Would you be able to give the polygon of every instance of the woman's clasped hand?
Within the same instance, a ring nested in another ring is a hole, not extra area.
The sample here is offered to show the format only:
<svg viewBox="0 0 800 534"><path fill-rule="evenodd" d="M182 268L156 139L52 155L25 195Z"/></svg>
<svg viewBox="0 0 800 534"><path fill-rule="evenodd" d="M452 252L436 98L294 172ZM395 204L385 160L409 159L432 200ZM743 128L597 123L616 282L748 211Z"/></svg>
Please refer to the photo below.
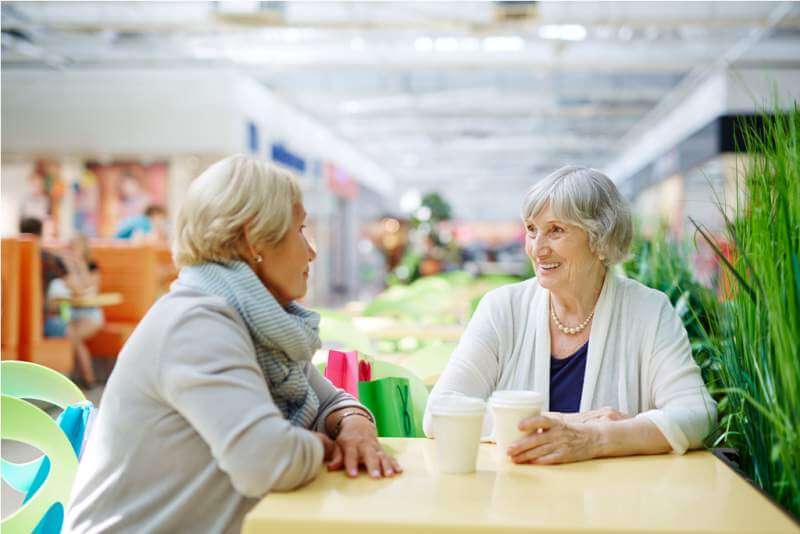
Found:
<svg viewBox="0 0 800 534"><path fill-rule="evenodd" d="M629 415L621 413L613 408L606 407L596 410L567 414L548 412L540 416L525 419L519 423L519 430L530 433L512 445L507 452L515 463L553 464L580 461L597 457L602 454L603 434L599 423L629 419Z"/></svg>

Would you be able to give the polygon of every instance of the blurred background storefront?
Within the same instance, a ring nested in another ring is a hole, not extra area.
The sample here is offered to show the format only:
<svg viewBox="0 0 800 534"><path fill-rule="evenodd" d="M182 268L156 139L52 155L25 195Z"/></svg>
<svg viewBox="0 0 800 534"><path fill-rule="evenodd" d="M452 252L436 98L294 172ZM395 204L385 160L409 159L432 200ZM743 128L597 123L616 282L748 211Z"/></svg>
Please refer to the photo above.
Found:
<svg viewBox="0 0 800 534"><path fill-rule="evenodd" d="M776 2L609 3L587 4L539 2L414 3L282 2L4 2L2 9L2 234L13 235L22 216L43 218L46 238L65 240L78 231L92 238L113 238L123 220L160 204L173 219L188 183L212 161L232 152L247 152L293 169L302 179L321 260L315 268L309 302L329 307L372 296L389 282L447 270L523 275L525 271L517 213L524 192L533 182L565 163L591 165L607 172L632 200L645 233L665 223L676 236L686 234L689 215L718 230L714 191L732 194L737 157L731 126L770 96L787 103L800 89L800 6Z"/></svg>
<svg viewBox="0 0 800 534"><path fill-rule="evenodd" d="M663 232L682 240L691 235L690 217L717 234L725 224L717 203L733 208L738 194L737 170L748 161L739 148L736 125L768 102L786 106L800 94L800 6L791 2L586 3L460 2L4 2L2 8L2 203L0 229L4 237L16 236L21 218L34 217L44 221L44 246L57 249L78 233L98 247L108 245L153 205L167 214L159 238L161 269L155 296L169 287L169 232L188 184L210 163L230 153L245 152L291 169L300 177L310 218L310 231L319 253L305 303L328 309L363 310L388 287L408 284L421 277L452 273L512 280L531 276L517 213L525 191L540 178L564 164L588 165L605 171L632 202L642 236ZM713 286L720 264L700 247L691 256L698 279Z"/></svg>

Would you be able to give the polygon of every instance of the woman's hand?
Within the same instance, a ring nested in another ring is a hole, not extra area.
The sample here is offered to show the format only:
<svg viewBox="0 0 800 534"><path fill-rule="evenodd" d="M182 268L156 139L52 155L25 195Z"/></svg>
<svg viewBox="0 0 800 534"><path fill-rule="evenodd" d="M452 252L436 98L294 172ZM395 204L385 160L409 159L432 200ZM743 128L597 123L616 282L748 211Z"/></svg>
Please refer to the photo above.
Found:
<svg viewBox="0 0 800 534"><path fill-rule="evenodd" d="M514 463L559 464L586 460L596 457L599 453L602 436L595 424L569 422L561 418L542 416L538 416L522 420L519 425L520 430L532 433L509 446L508 453Z"/></svg>
<svg viewBox="0 0 800 534"><path fill-rule="evenodd" d="M377 438L375 426L365 417L348 417L342 421L341 429L335 440L335 444L340 453L333 452L331 459L327 465L330 471L344 468L348 476L357 477L359 465L364 465L369 476L373 478L390 477L403 471L397 460L384 451Z"/></svg>

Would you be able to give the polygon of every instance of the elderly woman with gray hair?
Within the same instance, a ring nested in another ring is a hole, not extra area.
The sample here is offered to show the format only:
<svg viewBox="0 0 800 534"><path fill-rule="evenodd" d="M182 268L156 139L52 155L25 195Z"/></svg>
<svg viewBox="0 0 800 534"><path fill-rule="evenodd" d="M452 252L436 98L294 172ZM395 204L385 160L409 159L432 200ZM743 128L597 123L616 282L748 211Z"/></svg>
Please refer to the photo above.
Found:
<svg viewBox="0 0 800 534"><path fill-rule="evenodd" d="M702 441L716 421L716 405L707 392L692 354L686 331L665 294L611 272L613 266L625 257L633 234L629 207L610 179L597 170L570 166L561 168L532 187L524 199L522 217L527 233L525 249L535 269L536 278L497 289L484 296L430 398L429 407L445 395L464 395L486 399L496 390L532 390L544 394L546 413L521 421L518 428L528 434L505 451L515 463L561 464L601 457L674 452L679 454L702 445ZM428 410L425 417L425 432L432 436L432 420ZM492 432L491 415L486 416L484 434Z"/></svg>
<svg viewBox="0 0 800 534"><path fill-rule="evenodd" d="M371 413L350 396L332 386L309 361L320 344L318 330L319 316L293 302L306 293L309 267L317 255L304 236L306 216L298 183L291 174L248 156L234 156L215 163L191 184L178 218L173 258L182 271L170 291L149 310L122 350L108 384L78 472L66 521L67 532L238 532L246 512L267 492L292 490L314 479L324 460L330 470L345 468L349 476L356 476L361 464L374 479L401 472L398 463L381 449Z"/></svg>

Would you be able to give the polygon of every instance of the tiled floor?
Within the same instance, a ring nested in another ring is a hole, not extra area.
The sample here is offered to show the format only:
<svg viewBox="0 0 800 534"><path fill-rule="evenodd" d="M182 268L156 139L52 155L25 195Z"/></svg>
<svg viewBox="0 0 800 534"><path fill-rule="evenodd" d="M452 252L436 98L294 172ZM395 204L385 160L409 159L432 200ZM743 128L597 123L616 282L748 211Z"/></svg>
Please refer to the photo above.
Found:
<svg viewBox="0 0 800 534"><path fill-rule="evenodd" d="M2 440L2 458L14 462L22 462L32 460L40 455L38 450L28 445L19 442L8 440ZM0 499L1 517L5 518L19 508L22 503L23 495L17 492L2 481L2 494ZM107 378L113 363L106 360L95 360L95 368L98 378ZM84 392L88 400L99 406L104 388L102 385ZM50 415L57 415L58 410L53 408Z"/></svg>

